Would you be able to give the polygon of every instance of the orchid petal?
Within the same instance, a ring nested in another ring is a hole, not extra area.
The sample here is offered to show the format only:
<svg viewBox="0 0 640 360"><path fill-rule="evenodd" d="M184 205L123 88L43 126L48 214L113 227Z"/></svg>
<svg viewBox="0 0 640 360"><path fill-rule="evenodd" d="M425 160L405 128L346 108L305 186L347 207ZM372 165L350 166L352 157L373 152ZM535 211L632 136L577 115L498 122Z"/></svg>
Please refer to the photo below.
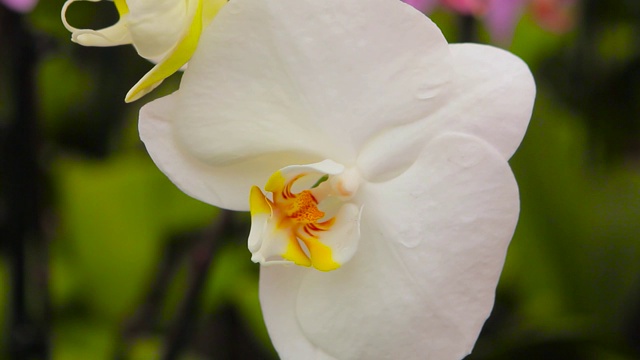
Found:
<svg viewBox="0 0 640 360"><path fill-rule="evenodd" d="M227 4L228 0L202 0L202 4L203 8L202 13L202 21L204 26L207 26L214 18L218 13L221 8L226 4Z"/></svg>
<svg viewBox="0 0 640 360"><path fill-rule="evenodd" d="M127 3L126 0L113 0L115 6L120 16L121 17L128 13L129 13L129 8Z"/></svg>
<svg viewBox="0 0 640 360"><path fill-rule="evenodd" d="M293 151L310 154L322 159L330 158L346 165L353 164L359 146L381 129L394 124L411 122L441 106L450 76L449 55L445 40L435 25L416 10L400 2L379 0L346 2L339 0L310 1L286 0L248 0L229 2L206 30L183 78L180 93L181 120L175 135L186 151L205 162L217 165L266 153Z"/></svg>
<svg viewBox="0 0 640 360"><path fill-rule="evenodd" d="M495 47L473 44L450 44L455 74L451 90L444 107L433 113L425 113L424 118L420 121L390 129L373 139L361 152L358 163L365 177L371 181L380 181L393 177L408 167L414 160L425 142L431 138L445 132L454 131L477 136L492 144L507 160L514 153L522 140L529 122L535 97L535 84L530 71L525 63L514 55Z"/></svg>
<svg viewBox="0 0 640 360"><path fill-rule="evenodd" d="M203 5L202 1L195 2L190 0L189 5L196 4L193 15L190 9L186 9L192 19L191 24L182 38L170 53L169 53L134 85L127 94L125 98L125 102L132 102L142 97L157 87L163 80L177 71L188 62L196 48L202 31L203 25L211 21L222 6L226 4L226 0L219 0L215 1L207 1L207 10L206 17L203 13Z"/></svg>
<svg viewBox="0 0 640 360"><path fill-rule="evenodd" d="M133 43L127 26L127 22L123 18L123 11L128 8L122 6L122 2L115 2L121 17L117 23L109 27L100 30L84 29L79 29L70 25L66 19L66 13L70 5L78 1L99 2L103 0L67 0L64 4L61 11L61 19L66 29L72 33L72 41L84 46L91 46L104 47L128 44Z"/></svg>
<svg viewBox="0 0 640 360"><path fill-rule="evenodd" d="M202 0L130 0L127 2L129 11L127 18L128 26L133 40L133 44L139 55L149 60L159 61L167 55L181 40L190 30L191 24L198 18L193 15L202 7Z"/></svg>
<svg viewBox="0 0 640 360"><path fill-rule="evenodd" d="M531 117L536 91L534 79L527 65L521 59L506 51L491 46L472 44L451 44L450 48L452 53L456 74L454 84L455 89L445 107L436 115L438 128L448 131L457 131L478 136L491 144L507 159L511 157L522 141Z"/></svg>
<svg viewBox="0 0 640 360"><path fill-rule="evenodd" d="M233 210L249 210L247 199L249 190L254 184L265 184L275 169L279 169L291 164L301 164L317 162L321 159L298 154L285 152L273 154L267 154L235 163L215 166L205 163L186 152L181 144L176 141L173 122L180 121L181 117L175 104L177 99L177 92L154 101L144 106L140 112L139 130L141 138L155 163L183 192L195 198L213 205Z"/></svg>
<svg viewBox="0 0 640 360"><path fill-rule="evenodd" d="M359 248L353 258L341 268L329 273L319 273L291 267L261 267L260 294L264 317L272 340L282 359L312 359L320 353L322 358L357 359L422 359L457 360L469 353L493 305L495 291L507 248L517 221L519 201L516 183L504 157L489 144L474 136L449 133L435 138L424 148L415 164L398 177L388 182L364 185L358 193L363 202L362 231Z"/></svg>
<svg viewBox="0 0 640 360"><path fill-rule="evenodd" d="M263 241L268 230L268 222L272 215L272 207L270 203L259 188L257 186L253 186L250 193L250 203L251 225L250 232L248 238L248 248L251 253L259 250L262 247Z"/></svg>
<svg viewBox="0 0 640 360"><path fill-rule="evenodd" d="M125 96L125 102L132 102L144 96L161 84L163 80L182 68L189 60L193 54L198 44L203 27L203 20L206 20L205 24L213 18L217 12L227 1L215 1L216 6L208 5L209 9L207 15L207 19L203 19L203 0L193 1L187 1L187 7L184 14L189 24L185 29L180 29L180 39L171 39L173 48L170 51L160 54L162 57L155 66L134 85ZM145 38L160 39L166 40L163 36L159 36L154 26L150 29L145 31L133 31L133 34L140 33L144 34L149 33ZM134 37L134 44L138 43L145 44L148 49L146 52L156 49L163 48L153 41L142 41L136 42ZM164 11L162 15L167 16L171 16L172 12ZM143 25L148 25L149 21L140 21L139 23ZM141 55L144 53L141 48L137 48ZM157 20L152 24L157 25Z"/></svg>
<svg viewBox="0 0 640 360"><path fill-rule="evenodd" d="M280 359L287 360L307 359L312 360L337 360L336 358L327 354L324 350L317 347L301 330L295 312L297 297L297 290L306 276L316 270L293 265L284 265L282 266L262 266L260 270L259 293L264 320L270 337L278 352Z"/></svg>
<svg viewBox="0 0 640 360"><path fill-rule="evenodd" d="M357 250L360 237L361 208L352 203L348 203L343 205L335 215L335 221L330 229L319 238L322 244L332 250L333 260L338 264L342 265L348 262L353 256ZM313 249L312 238L311 243L306 244L313 256Z"/></svg>
<svg viewBox="0 0 640 360"><path fill-rule="evenodd" d="M210 23L222 6L226 4L226 0L132 0L128 2L124 0L118 0L114 2L120 16L119 20L115 25L99 30L85 29L78 29L70 25L66 19L66 13L69 6L76 1L86 1L97 2L102 0L66 0L62 10L62 19L65 26L72 34L72 41L87 46L113 46L125 44L132 44L140 56L157 63L143 78L138 81L125 97L125 102L131 102L140 98L154 89L166 78L183 67L189 60L196 48L203 28Z"/></svg>

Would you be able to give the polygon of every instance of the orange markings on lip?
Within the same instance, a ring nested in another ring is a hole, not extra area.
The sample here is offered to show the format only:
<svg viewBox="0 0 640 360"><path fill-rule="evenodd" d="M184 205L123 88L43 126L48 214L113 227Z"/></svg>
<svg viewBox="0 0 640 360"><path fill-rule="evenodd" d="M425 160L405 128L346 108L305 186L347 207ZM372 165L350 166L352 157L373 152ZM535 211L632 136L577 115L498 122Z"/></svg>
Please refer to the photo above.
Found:
<svg viewBox="0 0 640 360"><path fill-rule="evenodd" d="M295 196L291 202L287 207L287 213L288 217L300 223L311 223L315 222L323 217L325 213L319 210L317 206L318 203L316 199L309 190L305 190Z"/></svg>
<svg viewBox="0 0 640 360"><path fill-rule="evenodd" d="M310 190L305 190L294 194L291 189L294 183L301 178L307 175L303 173L296 176L281 185L280 189L273 189L273 201L267 199L272 205L274 212L279 215L278 227L282 229L289 228L294 236L303 241L306 236L302 236L305 232L309 237L318 238L317 232L321 232L329 230L335 221L334 217L322 222L317 222L324 217L325 213L318 208L319 201Z"/></svg>
<svg viewBox="0 0 640 360"><path fill-rule="evenodd" d="M296 196L291 192L291 188L296 181L304 176L305 176L305 174L301 174L293 178L288 182L285 185L281 192L281 194L284 199L288 199Z"/></svg>

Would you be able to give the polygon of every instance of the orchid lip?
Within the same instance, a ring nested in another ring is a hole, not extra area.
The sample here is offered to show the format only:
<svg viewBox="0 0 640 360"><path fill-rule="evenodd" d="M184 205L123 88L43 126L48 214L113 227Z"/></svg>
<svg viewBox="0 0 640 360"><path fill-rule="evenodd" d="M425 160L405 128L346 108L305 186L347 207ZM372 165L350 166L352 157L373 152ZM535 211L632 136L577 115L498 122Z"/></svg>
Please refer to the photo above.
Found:
<svg viewBox="0 0 640 360"><path fill-rule="evenodd" d="M290 263L323 271L329 271L337 269L352 257L356 249L359 238L359 224L361 208L350 201L356 193L361 178L354 169L344 170L343 166L329 160L316 164L286 167L275 172L269 179L264 188L271 196L265 195L261 189L255 186L251 189L250 204L252 223L248 244L249 249L252 253L252 261L267 265Z"/></svg>

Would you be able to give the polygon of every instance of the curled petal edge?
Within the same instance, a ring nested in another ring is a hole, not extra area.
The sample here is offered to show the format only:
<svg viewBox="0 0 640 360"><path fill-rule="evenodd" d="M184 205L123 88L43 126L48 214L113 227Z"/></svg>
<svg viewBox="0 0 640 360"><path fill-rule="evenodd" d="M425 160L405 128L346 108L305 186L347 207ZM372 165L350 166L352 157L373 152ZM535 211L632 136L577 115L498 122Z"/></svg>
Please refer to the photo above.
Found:
<svg viewBox="0 0 640 360"><path fill-rule="evenodd" d="M115 0L114 2L120 16L120 20L115 24L106 28L98 30L76 28L69 24L66 18L66 13L70 5L79 1L99 2L103 0L67 0L64 4L61 11L61 17L64 27L72 33L72 41L81 45L86 46L106 47L119 45L132 44L132 39L126 27L125 22L126 15L129 11L125 1L123 0Z"/></svg>

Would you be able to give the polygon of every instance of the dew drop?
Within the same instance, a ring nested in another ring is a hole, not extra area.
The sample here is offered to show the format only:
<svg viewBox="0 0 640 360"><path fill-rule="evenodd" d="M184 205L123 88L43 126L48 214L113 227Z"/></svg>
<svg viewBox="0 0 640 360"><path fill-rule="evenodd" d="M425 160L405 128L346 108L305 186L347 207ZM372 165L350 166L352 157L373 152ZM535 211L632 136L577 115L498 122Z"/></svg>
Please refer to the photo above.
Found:
<svg viewBox="0 0 640 360"><path fill-rule="evenodd" d="M424 86L420 88L419 88L416 94L416 98L420 100L426 100L434 97L438 94L439 90L437 86Z"/></svg>
<svg viewBox="0 0 640 360"><path fill-rule="evenodd" d="M400 243L406 247L409 248L413 248L417 247L420 243L420 239L415 237L403 237L400 239Z"/></svg>
<svg viewBox="0 0 640 360"><path fill-rule="evenodd" d="M412 223L407 223L406 225L407 227L398 233L399 239L398 237L398 242L404 246L408 248L413 248L417 247L420 243L422 238L421 236L421 231L420 227L416 224Z"/></svg>

